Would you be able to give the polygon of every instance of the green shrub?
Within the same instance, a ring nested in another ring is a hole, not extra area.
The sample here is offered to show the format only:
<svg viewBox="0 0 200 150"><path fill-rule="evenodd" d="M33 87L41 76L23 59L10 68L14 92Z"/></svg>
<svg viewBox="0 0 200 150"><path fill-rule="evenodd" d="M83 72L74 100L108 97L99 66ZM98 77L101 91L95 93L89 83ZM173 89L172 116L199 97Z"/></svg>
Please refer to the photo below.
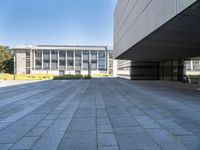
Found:
<svg viewBox="0 0 200 150"><path fill-rule="evenodd" d="M5 73L1 73L0 76L0 80L13 80L13 75Z"/></svg>
<svg viewBox="0 0 200 150"><path fill-rule="evenodd" d="M90 79L93 78L89 75L86 75L82 78L85 79Z"/></svg>
<svg viewBox="0 0 200 150"><path fill-rule="evenodd" d="M187 80L193 84L200 84L200 75L188 75L187 78Z"/></svg>
<svg viewBox="0 0 200 150"><path fill-rule="evenodd" d="M79 75L68 74L66 75L58 76L54 76L53 79L56 80L72 80L85 79L91 79L91 76L85 75L87 76Z"/></svg>
<svg viewBox="0 0 200 150"><path fill-rule="evenodd" d="M16 80L40 80L53 79L53 75L43 75L45 74L39 75L41 74L36 75L24 74L19 74L21 75L16 75ZM13 80L14 79L14 75L12 74L0 74L0 80Z"/></svg>
<svg viewBox="0 0 200 150"><path fill-rule="evenodd" d="M109 77L109 74L96 74L91 77Z"/></svg>

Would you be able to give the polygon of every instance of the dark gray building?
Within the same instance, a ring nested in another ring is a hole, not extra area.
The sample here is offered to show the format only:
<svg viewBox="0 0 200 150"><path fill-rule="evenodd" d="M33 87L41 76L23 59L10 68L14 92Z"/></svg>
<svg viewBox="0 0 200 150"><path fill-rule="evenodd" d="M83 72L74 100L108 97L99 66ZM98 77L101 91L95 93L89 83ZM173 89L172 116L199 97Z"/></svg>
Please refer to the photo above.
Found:
<svg viewBox="0 0 200 150"><path fill-rule="evenodd" d="M118 66L119 74L127 76L128 74L131 79L174 80L183 80L185 72L184 67L185 61L189 58L200 56L200 1L196 0L147 0L143 1L137 0L118 0L115 12L114 27L114 57L120 60L131 60L131 63L124 63L123 61L119 61ZM129 67L129 75L125 70Z"/></svg>

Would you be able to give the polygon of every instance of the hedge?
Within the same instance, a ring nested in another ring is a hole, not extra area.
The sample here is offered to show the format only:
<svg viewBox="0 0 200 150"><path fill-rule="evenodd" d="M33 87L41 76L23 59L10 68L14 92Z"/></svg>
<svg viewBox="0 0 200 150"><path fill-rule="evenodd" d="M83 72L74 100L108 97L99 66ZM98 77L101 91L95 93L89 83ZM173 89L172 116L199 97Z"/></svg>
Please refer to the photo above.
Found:
<svg viewBox="0 0 200 150"><path fill-rule="evenodd" d="M53 75L48 75L40 74L36 75L26 74L19 74L21 75L16 75L16 80L46 80L53 79ZM4 74L0 74L0 80L12 80L14 79L14 75L12 74L6 74L2 73Z"/></svg>
<svg viewBox="0 0 200 150"><path fill-rule="evenodd" d="M91 79L91 76L85 75L86 76L81 75L77 75L67 74L69 75L55 76L52 78L55 80L69 80L76 79L74 80L83 79Z"/></svg>

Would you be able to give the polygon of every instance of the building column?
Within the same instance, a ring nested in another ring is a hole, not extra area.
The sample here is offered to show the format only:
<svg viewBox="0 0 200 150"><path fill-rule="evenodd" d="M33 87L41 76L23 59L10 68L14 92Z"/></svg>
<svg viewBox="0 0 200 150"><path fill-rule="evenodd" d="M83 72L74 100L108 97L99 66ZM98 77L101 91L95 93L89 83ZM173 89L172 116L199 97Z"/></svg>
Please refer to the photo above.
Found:
<svg viewBox="0 0 200 150"><path fill-rule="evenodd" d="M107 48L108 47L105 47L105 51L106 63L106 68L105 69L107 70L107 74L109 74L109 52Z"/></svg>
<svg viewBox="0 0 200 150"><path fill-rule="evenodd" d="M42 69L42 71L44 67L43 62L43 49L42 51L42 56L41 54L42 60L41 58Z"/></svg>
<svg viewBox="0 0 200 150"><path fill-rule="evenodd" d="M67 51L65 51L65 69L67 69Z"/></svg>
<svg viewBox="0 0 200 150"><path fill-rule="evenodd" d="M73 65L74 64L73 68L75 71L75 50L73 50L73 63L74 61Z"/></svg>
<svg viewBox="0 0 200 150"><path fill-rule="evenodd" d="M190 61L191 63L190 62L191 66L191 71L193 71L193 67L194 69L193 64L193 60Z"/></svg>
<svg viewBox="0 0 200 150"><path fill-rule="evenodd" d="M35 71L35 50L33 50L33 68Z"/></svg>
<svg viewBox="0 0 200 150"><path fill-rule="evenodd" d="M98 63L99 65L99 51L97 51L97 56L96 54L97 60L97 68L95 69L99 70Z"/></svg>
<svg viewBox="0 0 200 150"><path fill-rule="evenodd" d="M58 71L60 67L59 62L60 58L59 60L59 49L58 51L58 58L57 56L58 61L57 65Z"/></svg>
<svg viewBox="0 0 200 150"><path fill-rule="evenodd" d="M91 76L92 75L91 72L91 50L89 50L89 54L87 55L89 55L88 62L88 75Z"/></svg>
<svg viewBox="0 0 200 150"><path fill-rule="evenodd" d="M83 50L81 50L81 70L83 70Z"/></svg>
<svg viewBox="0 0 200 150"><path fill-rule="evenodd" d="M50 53L50 55L49 58L50 56L49 61L49 68L51 71L51 61L52 63L51 58L51 50L49 51Z"/></svg>

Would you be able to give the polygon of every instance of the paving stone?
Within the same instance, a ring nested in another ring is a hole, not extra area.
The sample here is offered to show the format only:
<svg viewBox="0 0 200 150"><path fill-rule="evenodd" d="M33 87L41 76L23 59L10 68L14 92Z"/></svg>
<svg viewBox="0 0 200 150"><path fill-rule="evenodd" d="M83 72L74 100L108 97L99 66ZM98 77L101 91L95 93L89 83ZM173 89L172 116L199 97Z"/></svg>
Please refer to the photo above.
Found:
<svg viewBox="0 0 200 150"><path fill-rule="evenodd" d="M1 130L0 131L0 143L14 143L16 142L27 133L45 116L43 114L39 114L37 115L28 115L25 117L19 120L5 128Z"/></svg>
<svg viewBox="0 0 200 150"><path fill-rule="evenodd" d="M14 122L19 119L21 118L35 109L35 107L28 107L26 108L25 108L22 110L16 113L9 117L2 120L0 121L3 122L10 122L10 123Z"/></svg>
<svg viewBox="0 0 200 150"><path fill-rule="evenodd" d="M79 110L75 113L75 117L90 117L88 118L96 117L96 113L95 110L91 111L92 110Z"/></svg>
<svg viewBox="0 0 200 150"><path fill-rule="evenodd" d="M96 127L98 127L98 133L112 133L113 131L112 126L109 124L100 124Z"/></svg>
<svg viewBox="0 0 200 150"><path fill-rule="evenodd" d="M200 121L199 117L200 111L199 91L188 88L174 86L175 82L147 81L133 81L121 79L107 78L109 79L100 79L69 81L45 81L18 86L12 86L8 88L2 87L0 91L0 150L8 149L15 144L19 146L29 147L39 150L47 149L80 150L93 150L99 149L108 150L117 150L144 149L153 150L162 149L179 150L190 149L194 150L199 149L200 127ZM34 138L40 138L34 143ZM25 139L30 136L32 139Z"/></svg>
<svg viewBox="0 0 200 150"><path fill-rule="evenodd" d="M96 131L96 119L94 118L73 118L69 126L68 131L73 132L73 131L80 132L95 131Z"/></svg>
<svg viewBox="0 0 200 150"><path fill-rule="evenodd" d="M161 119L165 119L165 117L160 114L160 113L153 110L148 110L150 111L146 111L146 112L151 118L156 120Z"/></svg>
<svg viewBox="0 0 200 150"><path fill-rule="evenodd" d="M12 148L13 149L30 149L39 137L22 137L24 138L20 139L21 140L17 142Z"/></svg>
<svg viewBox="0 0 200 150"><path fill-rule="evenodd" d="M64 132L62 131L58 131L53 130L49 131L46 131L44 135L38 140L32 148L34 150L56 150L58 148L59 144L61 141L64 135Z"/></svg>
<svg viewBox="0 0 200 150"><path fill-rule="evenodd" d="M119 150L119 147L117 146L100 146L99 145L98 150Z"/></svg>
<svg viewBox="0 0 200 150"><path fill-rule="evenodd" d="M63 131L61 130L65 131L67 128L71 120L72 119L57 119L50 125L49 130L60 130Z"/></svg>
<svg viewBox="0 0 200 150"><path fill-rule="evenodd" d="M145 116L135 116L135 119L140 123L143 128L161 128L160 125L150 118L151 117Z"/></svg>
<svg viewBox="0 0 200 150"><path fill-rule="evenodd" d="M10 124L9 122L0 122L0 130L4 128Z"/></svg>
<svg viewBox="0 0 200 150"><path fill-rule="evenodd" d="M74 110L66 110L62 112L57 118L63 119L72 118L75 112Z"/></svg>
<svg viewBox="0 0 200 150"><path fill-rule="evenodd" d="M146 132L145 130L140 127L124 127L120 128L114 128L114 132L117 139L119 145L121 149L147 149L156 150L160 149L157 145L150 137Z"/></svg>
<svg viewBox="0 0 200 150"><path fill-rule="evenodd" d="M102 124L106 125L104 124L110 124L110 121L108 117L100 117L102 118L97 118L97 124L100 125L104 125Z"/></svg>
<svg viewBox="0 0 200 150"><path fill-rule="evenodd" d="M161 149L166 150L172 149L181 150L186 150L187 148L176 138L171 134L168 132L162 129L147 129L147 130L150 135L156 142L161 148Z"/></svg>
<svg viewBox="0 0 200 150"><path fill-rule="evenodd" d="M180 139L181 142L185 145L186 145L187 149L194 150L199 150L200 148L200 137L195 135L186 135L184 136L179 136L176 138Z"/></svg>
<svg viewBox="0 0 200 150"><path fill-rule="evenodd" d="M13 144L0 144L0 150L6 150L10 149Z"/></svg>
<svg viewBox="0 0 200 150"><path fill-rule="evenodd" d="M115 134L98 134L98 144L101 146L108 146L117 145L116 139L114 135Z"/></svg>
<svg viewBox="0 0 200 150"><path fill-rule="evenodd" d="M109 117L111 118L110 119L113 127L115 128L119 127L134 126L139 126L138 122L130 115L123 115L125 116L121 115L113 115Z"/></svg>
<svg viewBox="0 0 200 150"><path fill-rule="evenodd" d="M48 127L43 126L45 127L41 126L43 127L36 127L31 130L27 135L28 136L34 136L39 137L40 136L44 133L47 128Z"/></svg>
<svg viewBox="0 0 200 150"><path fill-rule="evenodd" d="M97 150L96 135L96 133L94 132L69 132L71 133L67 133L63 138L63 139L60 144L58 149L61 150L81 150L79 149L84 150Z"/></svg>
<svg viewBox="0 0 200 150"><path fill-rule="evenodd" d="M53 119L45 119L43 120L36 126L41 127L47 127L51 125L53 121Z"/></svg>
<svg viewBox="0 0 200 150"><path fill-rule="evenodd" d="M158 120L158 121L161 125L172 133L178 135L187 135L192 134L192 133L188 131L176 123L168 119L163 119L165 120Z"/></svg>

